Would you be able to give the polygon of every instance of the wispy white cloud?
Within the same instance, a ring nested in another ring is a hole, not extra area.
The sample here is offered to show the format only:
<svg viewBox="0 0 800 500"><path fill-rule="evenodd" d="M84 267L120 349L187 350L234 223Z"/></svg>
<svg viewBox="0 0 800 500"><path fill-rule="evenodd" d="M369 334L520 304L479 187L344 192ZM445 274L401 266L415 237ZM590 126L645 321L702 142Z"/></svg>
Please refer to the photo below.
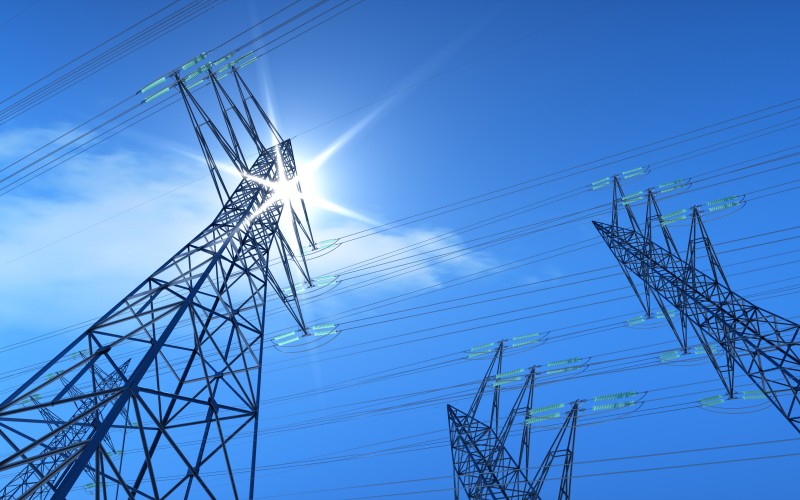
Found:
<svg viewBox="0 0 800 500"><path fill-rule="evenodd" d="M0 198L0 276L4 285L0 291L0 317L5 325L39 323L44 327L87 318L100 313L150 273L159 264L207 224L219 207L219 201L214 197L210 182L190 182L204 173L203 166L174 157L170 158L147 156L128 151L116 151L108 153L85 153L34 183ZM17 154L27 146L18 142Z"/></svg>

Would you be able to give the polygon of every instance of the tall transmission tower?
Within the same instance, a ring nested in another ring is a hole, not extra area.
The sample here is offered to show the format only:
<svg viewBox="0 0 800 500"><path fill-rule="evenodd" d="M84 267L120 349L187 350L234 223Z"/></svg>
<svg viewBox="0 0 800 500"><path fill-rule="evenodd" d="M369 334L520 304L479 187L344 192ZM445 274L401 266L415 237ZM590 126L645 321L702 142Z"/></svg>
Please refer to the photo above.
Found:
<svg viewBox="0 0 800 500"><path fill-rule="evenodd" d="M299 306L293 273L299 271L308 287L312 285L305 262L301 234L314 246L303 203L293 205L285 187L300 190L291 142L282 138L237 70L255 59L227 57L204 64L203 54L143 89L145 103L169 92L180 92L223 207L211 223L133 290L0 403L0 471L13 477L3 491L3 498L71 498L74 490L85 487L96 498L253 498L261 395L267 292L270 287L297 322L300 335L310 335ZM213 90L218 107L219 127L190 91L202 82ZM221 151L240 179L234 187L228 187L215 159ZM294 252L278 224L287 216L300 252ZM228 77L229 91L219 83ZM248 162L245 149L256 158Z"/></svg>
<svg viewBox="0 0 800 500"><path fill-rule="evenodd" d="M530 417L536 410L532 407L535 372L535 368L503 371L502 360L504 345L502 340L498 346L477 394L466 413L448 404L447 408L454 475L454 494L457 499L462 488L470 500L489 499L540 500L547 476L557 459L563 460L562 472L558 489L558 500L568 500L571 496L571 483L579 401L573 403L549 450L534 475L530 477L531 425L540 419L536 417ZM507 417L501 422L500 400L503 386L520 381L524 382ZM506 442L520 414L524 419L519 451L516 457L510 451ZM491 382L493 390L492 404L489 423L484 423L476 417L483 396Z"/></svg>
<svg viewBox="0 0 800 500"><path fill-rule="evenodd" d="M797 323L757 306L731 289L701 216L701 210L698 206L665 214L659 209L653 188L635 198L624 195L619 179L615 177L613 181L612 224L593 222L596 228L619 263L646 313L650 315L650 296L656 300L674 331L684 352L687 348L687 329L690 324L723 383L729 398L738 397L734 383L736 366L750 379L796 430L800 431L800 358L797 351L799 327ZM672 223L690 218L689 241L685 256L681 256L669 230ZM741 197L729 197L708 203L706 208L711 212L741 204ZM641 226L633 214L631 204L646 197L645 223ZM680 313L680 325L675 325L664 307L668 303ZM621 227L618 214L621 204L625 209L631 227ZM710 271L706 273L698 269L698 253L705 254ZM659 231L664 244L655 243L654 236ZM717 344L725 354L718 359L715 355ZM641 292L631 275L637 277L643 287ZM661 228L654 231L654 223Z"/></svg>

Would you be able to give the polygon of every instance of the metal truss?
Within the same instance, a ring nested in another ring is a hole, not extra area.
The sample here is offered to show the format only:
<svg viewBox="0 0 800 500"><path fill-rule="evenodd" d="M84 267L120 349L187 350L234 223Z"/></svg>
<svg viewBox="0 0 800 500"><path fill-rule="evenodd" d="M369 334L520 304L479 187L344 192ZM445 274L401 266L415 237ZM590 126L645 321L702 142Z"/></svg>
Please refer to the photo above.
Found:
<svg viewBox="0 0 800 500"><path fill-rule="evenodd" d="M735 398L734 373L737 365L796 430L800 431L800 410L798 396L800 385L800 359L797 352L799 324L761 308L731 290L702 219L700 209L695 206L690 210L691 222L687 252L682 259L668 228L671 219L661 214L653 190L648 190L646 219L642 230L625 198L619 180L614 178L611 225L595 221L594 225L616 258L648 315L651 296L655 299L676 335L683 351L687 351L687 329L690 324L726 389L729 398ZM620 227L618 213L620 203L625 206L631 228ZM651 226L655 223L661 227L664 245L654 242ZM680 313L680 324L675 325L664 307L669 304ZM709 274L698 269L698 251L706 255ZM630 274L635 275L644 287L641 293ZM715 345L720 345L724 354L718 359L715 355Z"/></svg>
<svg viewBox="0 0 800 500"><path fill-rule="evenodd" d="M68 498L88 480L87 490L96 498L250 498L254 497L267 292L271 288L304 332L308 332L297 300L293 270L311 284L302 249L296 255L278 226L287 208L295 236L306 235L313 243L304 204L302 219L288 201L276 195L279 183L294 183L299 190L291 142L282 138L235 68L230 70L234 101L207 64L207 76L219 106L219 129L177 72L171 86L181 93L222 204L221 210L207 227L0 403L0 472L13 475L2 498ZM212 153L212 142L242 178L234 188L227 187ZM242 140L256 159L247 162ZM277 276L270 266L270 256L279 263ZM264 142L259 131L265 131L276 139Z"/></svg>
<svg viewBox="0 0 800 500"><path fill-rule="evenodd" d="M524 420L532 411L535 368L531 368L524 377L524 381L510 412L501 425L500 418L500 398L501 386L508 382L522 381L521 370L516 370L512 373L502 371L502 355L504 343L501 341L474 400L467 413L447 405L450 439L454 473L454 494L457 499L462 488L470 500L489 499L525 500L540 500L547 476L556 459L563 459L564 463L558 493L558 500L570 500L572 471L579 402L574 402L566 419L533 478L529 480L531 433L529 423L523 421L522 437L517 458L509 451L506 443L518 417L522 415ZM489 425L476 418L482 397L491 380L493 388L492 406Z"/></svg>

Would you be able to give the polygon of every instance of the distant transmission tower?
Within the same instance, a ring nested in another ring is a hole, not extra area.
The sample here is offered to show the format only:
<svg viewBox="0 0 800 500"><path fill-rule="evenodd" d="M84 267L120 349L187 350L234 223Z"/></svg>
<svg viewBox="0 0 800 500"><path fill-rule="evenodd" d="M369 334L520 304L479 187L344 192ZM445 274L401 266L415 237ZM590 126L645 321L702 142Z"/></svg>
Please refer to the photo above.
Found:
<svg viewBox="0 0 800 500"><path fill-rule="evenodd" d="M75 490L85 490L97 498L253 498L259 428L267 290L271 288L298 323L301 334L309 334L297 301L291 263L311 286L300 237L302 233L314 245L303 204L300 218L290 200L281 198L281 185L299 190L291 142L283 140L237 70L255 59L226 57L194 68L206 58L202 55L143 89L144 103L176 90L183 99L223 206L213 222L11 394L0 405L0 471L12 478L0 492L2 498L73 498ZM189 89L203 82L213 89L219 109L218 127ZM230 189L223 180L210 144L234 167L241 180ZM299 248L297 255L278 227L283 216L289 217ZM268 264L277 252L279 275ZM219 82L228 76L231 94ZM246 160L244 144L255 159Z"/></svg>
<svg viewBox="0 0 800 500"><path fill-rule="evenodd" d="M530 478L530 456L531 434L530 425L544 419L558 418L558 415L534 416L537 410L532 407L535 372L534 368L502 371L503 340L498 346L477 394L468 411L464 412L448 405L447 409L454 474L454 494L457 499L462 488L470 500L489 499L540 500L547 476L557 459L563 462L557 498L561 500L569 500L571 496L571 484L579 401L574 402L543 461ZM500 398L503 385L521 381L523 385L508 415L501 424ZM483 395L490 383L494 389L489 424L482 422L476 416ZM510 452L506 442L520 414L523 418L522 435L519 452L516 457Z"/></svg>
<svg viewBox="0 0 800 500"><path fill-rule="evenodd" d="M662 215L657 203L654 190L627 196L623 194L619 179L615 177L613 181L612 224L593 223L619 263L648 315L650 311L650 296L655 299L676 335L683 351L687 352L687 326L691 325L726 389L729 399L737 396L734 385L734 371L737 365L791 424L796 430L800 431L800 359L797 347L800 325L786 318L764 310L732 291L702 220L699 206ZM681 256L669 230L669 225L690 218L689 241L685 257ZM735 196L709 202L706 207L710 213L739 205L742 198ZM639 224L631 208L632 202L646 198L647 207L644 225ZM698 249L706 254L710 271L710 275L697 268ZM664 303L671 304L680 314L680 325L674 325ZM619 225L618 211L624 205L631 228ZM654 241L653 224L657 224L663 237L663 245ZM643 292L639 291L630 274L634 275L643 283ZM715 357L716 344L724 350L722 360Z"/></svg>

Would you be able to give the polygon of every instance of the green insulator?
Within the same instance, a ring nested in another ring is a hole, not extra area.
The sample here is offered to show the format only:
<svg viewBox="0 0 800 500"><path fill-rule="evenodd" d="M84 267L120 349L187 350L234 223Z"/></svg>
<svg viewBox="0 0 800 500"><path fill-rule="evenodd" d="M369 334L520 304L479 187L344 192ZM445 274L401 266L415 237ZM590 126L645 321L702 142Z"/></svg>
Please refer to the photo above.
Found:
<svg viewBox="0 0 800 500"><path fill-rule="evenodd" d="M608 411L620 409L632 406L638 403L635 401L626 401L622 402L619 402L595 405L592 406L592 411Z"/></svg>
<svg viewBox="0 0 800 500"><path fill-rule="evenodd" d="M737 202L725 203L725 204L709 206L708 208L709 212L712 212L719 211L737 206L742 202L738 201L735 201Z"/></svg>
<svg viewBox="0 0 800 500"><path fill-rule="evenodd" d="M721 395L712 396L700 399L699 402L704 406L712 406L721 404L725 402L725 398Z"/></svg>
<svg viewBox="0 0 800 500"><path fill-rule="evenodd" d="M195 78L201 74L201 72L200 70L196 70L188 75L182 80L185 82L187 82Z"/></svg>
<svg viewBox="0 0 800 500"><path fill-rule="evenodd" d="M643 198L643 191L641 191L622 197L621 201L623 205L628 205L636 201L642 200Z"/></svg>
<svg viewBox="0 0 800 500"><path fill-rule="evenodd" d="M296 331L293 331L274 337L273 340L277 341L293 336L294 336L298 333Z"/></svg>
<svg viewBox="0 0 800 500"><path fill-rule="evenodd" d="M629 327L634 326L638 324L644 323L647 319L643 315L637 317L628 319L627 322Z"/></svg>
<svg viewBox="0 0 800 500"><path fill-rule="evenodd" d="M561 402L563 403L558 403L534 408L529 411L529 416L537 413L541 413L549 411L561 409L565 407L565 403Z"/></svg>
<svg viewBox="0 0 800 500"><path fill-rule="evenodd" d="M697 354L706 354L706 349L702 346L695 346L694 349L694 353ZM709 344L709 349L711 352L711 354L716 355L719 351L719 347L715 344Z"/></svg>
<svg viewBox="0 0 800 500"><path fill-rule="evenodd" d="M618 399L622 399L632 397L638 395L638 392L634 391L629 391L627 392L622 392L603 395L594 397L593 399L595 402L608 401Z"/></svg>
<svg viewBox="0 0 800 500"><path fill-rule="evenodd" d="M678 210L665 214L663 214L661 218L666 219L684 216L689 212L685 209L686 208Z"/></svg>
<svg viewBox="0 0 800 500"><path fill-rule="evenodd" d="M766 399L767 397L765 393L760 390L756 389L757 390L752 390L742 391L741 396L742 394L742 399L748 400L761 399Z"/></svg>
<svg viewBox="0 0 800 500"><path fill-rule="evenodd" d="M545 415L541 415L532 417L525 419L525 424L530 425L544 421L554 419L560 418L562 413L558 412L557 413L553 413Z"/></svg>
<svg viewBox="0 0 800 500"><path fill-rule="evenodd" d="M222 63L229 59L233 56L233 52L231 52L218 59L212 63L213 66L217 66Z"/></svg>
<svg viewBox="0 0 800 500"><path fill-rule="evenodd" d="M577 358L571 358L557 361L551 362L547 364L548 367L557 366L575 363L580 361L583 359L579 357L575 357Z"/></svg>
<svg viewBox="0 0 800 500"><path fill-rule="evenodd" d="M511 347L519 347L527 345L536 344L540 343L542 341L538 339L534 339L532 340L525 341L519 342L513 342L508 346Z"/></svg>
<svg viewBox="0 0 800 500"><path fill-rule="evenodd" d="M329 329L334 328L338 325L331 323L324 323L316 325L310 327L315 330L318 329Z"/></svg>
<svg viewBox="0 0 800 500"><path fill-rule="evenodd" d="M610 177L605 177L605 178L595 181L591 183L591 189L594 190L600 189L609 185L610 183Z"/></svg>
<svg viewBox="0 0 800 500"><path fill-rule="evenodd" d="M498 379L505 378L511 376L517 375L522 373L526 370L524 368L520 368L520 369L513 370L497 374L496 377Z"/></svg>
<svg viewBox="0 0 800 500"><path fill-rule="evenodd" d="M239 68L243 68L247 66L257 60L257 57L254 57L238 65Z"/></svg>
<svg viewBox="0 0 800 500"><path fill-rule="evenodd" d="M140 90L140 93L144 93L165 82L166 82L166 77L162 77L148 85L144 87Z"/></svg>
<svg viewBox="0 0 800 500"><path fill-rule="evenodd" d="M545 371L545 375L554 375L576 370L582 368L579 366L574 366L570 367L562 368L551 370Z"/></svg>
<svg viewBox="0 0 800 500"><path fill-rule="evenodd" d="M676 351L672 351L665 353L661 354L659 357L662 363L663 362L668 362L677 359L681 357L681 353L679 351L675 350Z"/></svg>
<svg viewBox="0 0 800 500"><path fill-rule="evenodd" d="M739 196L737 195L732 195L730 196L729 196L713 200L707 202L707 206L715 205L719 204L723 204L739 200Z"/></svg>
<svg viewBox="0 0 800 500"><path fill-rule="evenodd" d="M526 339L539 337L542 334L539 332L535 332L537 333L533 333L521 336L515 337L512 338L512 341L524 340Z"/></svg>
<svg viewBox="0 0 800 500"><path fill-rule="evenodd" d="M470 359L482 356L486 354L491 354L492 351L480 351L482 352L477 352L471 353L467 355L467 358Z"/></svg>
<svg viewBox="0 0 800 500"><path fill-rule="evenodd" d="M663 194L680 189L687 187L689 179L680 179L665 183L659 185L659 191Z"/></svg>
<svg viewBox="0 0 800 500"><path fill-rule="evenodd" d="M638 167L633 169L622 172L622 175L624 179L628 179L639 175L643 175L645 172L645 168L643 167Z"/></svg>
<svg viewBox="0 0 800 500"><path fill-rule="evenodd" d="M494 346L494 342L491 342L489 343L477 346L470 348L470 351L483 350Z"/></svg>
<svg viewBox="0 0 800 500"><path fill-rule="evenodd" d="M251 55L255 52L251 51L246 54L234 60L233 63L234 64L238 65L243 64L243 61L247 62L251 62L251 61L256 59L258 57L256 56L255 56L251 58L246 61L244 60L251 56Z"/></svg>
<svg viewBox="0 0 800 500"><path fill-rule="evenodd" d="M167 87L163 89L148 97L144 99L144 102L147 103L169 92L171 87Z"/></svg>
<svg viewBox="0 0 800 500"><path fill-rule="evenodd" d="M194 83L188 86L187 85L187 90L190 90L205 82L205 79L201 79Z"/></svg>
<svg viewBox="0 0 800 500"><path fill-rule="evenodd" d="M667 312L670 318L672 318L676 317L677 313L677 311L673 310L668 310ZM659 319L665 319L666 317L663 312L660 311L656 313L656 318Z"/></svg>
<svg viewBox="0 0 800 500"><path fill-rule="evenodd" d="M329 239L317 243L317 249L319 250L323 250L328 248L334 245L338 240L339 239Z"/></svg>
<svg viewBox="0 0 800 500"><path fill-rule="evenodd" d="M315 336L325 336L335 334L339 332L335 329L332 329L328 330L315 330L310 333Z"/></svg>
<svg viewBox="0 0 800 500"><path fill-rule="evenodd" d="M207 56L208 55L204 52L199 55L193 59L182 65L181 68L184 71L197 64L204 60Z"/></svg>
<svg viewBox="0 0 800 500"><path fill-rule="evenodd" d="M281 341L276 343L277 346L281 347L297 341L299 340L299 337L295 337L290 339Z"/></svg>
<svg viewBox="0 0 800 500"><path fill-rule="evenodd" d="M517 382L522 380L522 377L513 377L509 378L506 378L497 380L493 382L493 386L496 387L509 383Z"/></svg>

